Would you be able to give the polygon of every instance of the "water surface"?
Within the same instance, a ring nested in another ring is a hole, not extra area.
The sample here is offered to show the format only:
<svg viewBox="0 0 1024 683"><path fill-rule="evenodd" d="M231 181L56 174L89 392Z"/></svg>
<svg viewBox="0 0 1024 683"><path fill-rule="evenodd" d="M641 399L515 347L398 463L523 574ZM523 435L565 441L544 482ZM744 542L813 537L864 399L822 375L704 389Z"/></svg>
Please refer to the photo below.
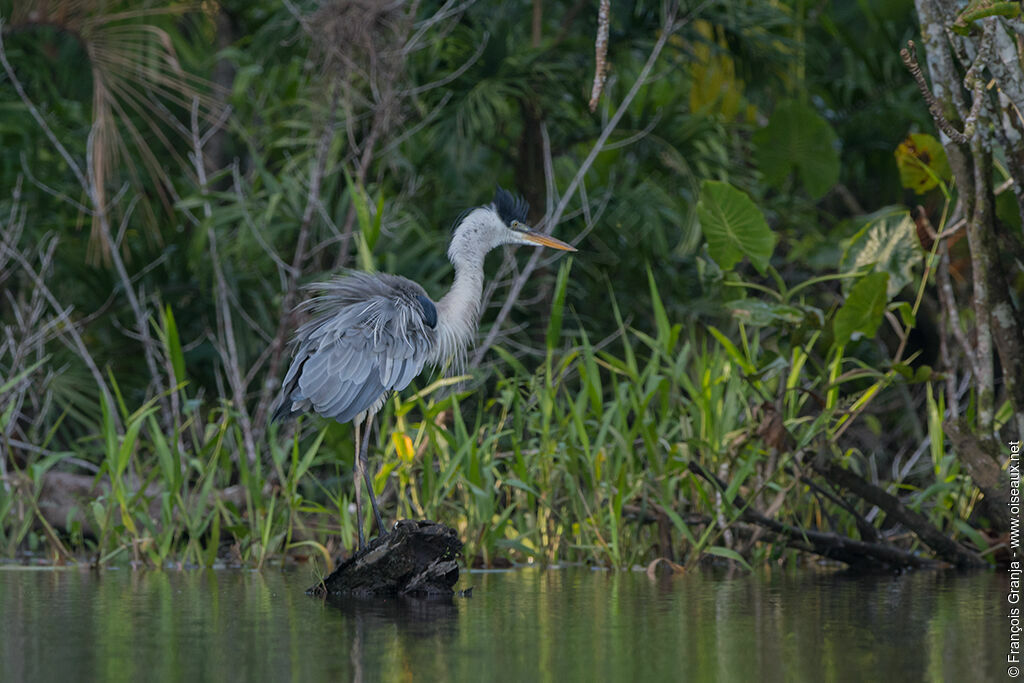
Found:
<svg viewBox="0 0 1024 683"><path fill-rule="evenodd" d="M925 572L893 577L857 577L809 572L716 578L698 573L653 581L641 573L615 573L575 569L463 574L458 587L473 586L472 596L441 604L395 600L331 606L303 594L314 581L308 571L208 571L156 572L61 570L36 571L0 567L0 681L102 680L107 681L382 681L405 680L528 681L687 680L706 681L1006 680L1005 652L1009 641L1005 575L984 572L965 574Z"/></svg>

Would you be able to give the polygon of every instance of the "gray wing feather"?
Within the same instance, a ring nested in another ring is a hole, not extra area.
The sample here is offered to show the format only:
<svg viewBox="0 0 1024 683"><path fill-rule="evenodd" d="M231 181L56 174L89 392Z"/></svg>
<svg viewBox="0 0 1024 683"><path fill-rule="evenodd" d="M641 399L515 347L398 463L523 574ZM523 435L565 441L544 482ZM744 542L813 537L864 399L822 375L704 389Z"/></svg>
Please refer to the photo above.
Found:
<svg viewBox="0 0 1024 683"><path fill-rule="evenodd" d="M360 413L370 408L388 393L382 383L374 378L358 387L359 391L355 396L340 413L335 416L335 419L343 423L349 421L355 417Z"/></svg>
<svg viewBox="0 0 1024 683"><path fill-rule="evenodd" d="M419 372L415 364L409 360L406 360L403 366L395 377L394 384L402 384L407 386Z"/></svg>
<svg viewBox="0 0 1024 683"><path fill-rule="evenodd" d="M436 344L436 334L425 318L419 298L427 295L419 285L402 277L384 274L353 273L322 285L323 294L303 304L302 308L312 311L316 317L299 328L295 336L296 351L283 383L281 400L274 416L277 420L306 410L343 423L370 409L390 392L404 389L422 370Z"/></svg>

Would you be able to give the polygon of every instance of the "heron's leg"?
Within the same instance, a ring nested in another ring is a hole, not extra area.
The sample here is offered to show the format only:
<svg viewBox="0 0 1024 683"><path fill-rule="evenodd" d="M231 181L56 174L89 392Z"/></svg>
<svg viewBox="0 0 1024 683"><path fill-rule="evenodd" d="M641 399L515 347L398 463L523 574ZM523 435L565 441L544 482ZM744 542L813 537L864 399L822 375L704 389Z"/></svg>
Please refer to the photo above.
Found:
<svg viewBox="0 0 1024 683"><path fill-rule="evenodd" d="M364 480L366 485L377 526L379 535L384 535L386 534L380 513L376 502L372 484L372 479L367 468L368 450L368 443L372 425L373 414L367 414L366 421L366 429L360 454L362 461L362 466Z"/></svg>
<svg viewBox="0 0 1024 683"><path fill-rule="evenodd" d="M361 421L354 421L355 439L354 474L353 479L355 491L356 519L358 534L358 547L360 551L364 549L366 544L364 534L362 527L362 495L360 479L365 478L360 476L363 472L363 466L365 462L365 458L360 456L360 431Z"/></svg>

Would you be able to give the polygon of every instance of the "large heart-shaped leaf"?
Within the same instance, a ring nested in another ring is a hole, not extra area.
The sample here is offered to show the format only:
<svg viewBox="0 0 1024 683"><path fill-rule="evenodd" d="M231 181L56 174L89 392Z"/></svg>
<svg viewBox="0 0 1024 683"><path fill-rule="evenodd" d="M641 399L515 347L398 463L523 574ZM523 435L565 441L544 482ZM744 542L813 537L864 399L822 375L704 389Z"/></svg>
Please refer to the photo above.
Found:
<svg viewBox="0 0 1024 683"><path fill-rule="evenodd" d="M924 253L920 246L916 226L908 211L902 208L888 207L868 216L864 225L850 240L842 259L839 272L846 273L856 272L873 264L872 270L889 273L887 294L890 298L914 280L914 268L923 261Z"/></svg>
<svg viewBox="0 0 1024 683"><path fill-rule="evenodd" d="M852 339L862 337L873 338L880 324L888 298L887 293L888 272L874 272L867 275L854 285L842 307L838 310L833 322L833 329L836 344L844 345Z"/></svg>
<svg viewBox="0 0 1024 683"><path fill-rule="evenodd" d="M767 224L760 210L745 193L724 182L706 180L702 184L697 210L703 232L707 241L709 254L722 269L732 269L745 255L762 275L767 267L777 239Z"/></svg>
<svg viewBox="0 0 1024 683"><path fill-rule="evenodd" d="M809 106L790 100L777 106L767 126L756 131L753 136L758 164L768 183L780 188L792 172L796 171L807 192L814 198L822 197L838 180L840 168L836 136L830 125Z"/></svg>

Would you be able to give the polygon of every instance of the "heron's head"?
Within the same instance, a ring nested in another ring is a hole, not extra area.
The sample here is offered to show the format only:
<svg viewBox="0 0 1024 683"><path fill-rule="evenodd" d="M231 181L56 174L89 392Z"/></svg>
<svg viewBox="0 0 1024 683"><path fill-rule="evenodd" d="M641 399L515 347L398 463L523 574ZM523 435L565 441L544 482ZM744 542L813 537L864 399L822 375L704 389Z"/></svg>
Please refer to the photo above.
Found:
<svg viewBox="0 0 1024 683"><path fill-rule="evenodd" d="M490 204L470 210L457 222L448 255L454 263L473 254L485 254L496 247L508 244L518 244L549 247L565 251L577 251L571 245L531 229L526 222L529 205L523 198L515 196L498 186L494 200Z"/></svg>

